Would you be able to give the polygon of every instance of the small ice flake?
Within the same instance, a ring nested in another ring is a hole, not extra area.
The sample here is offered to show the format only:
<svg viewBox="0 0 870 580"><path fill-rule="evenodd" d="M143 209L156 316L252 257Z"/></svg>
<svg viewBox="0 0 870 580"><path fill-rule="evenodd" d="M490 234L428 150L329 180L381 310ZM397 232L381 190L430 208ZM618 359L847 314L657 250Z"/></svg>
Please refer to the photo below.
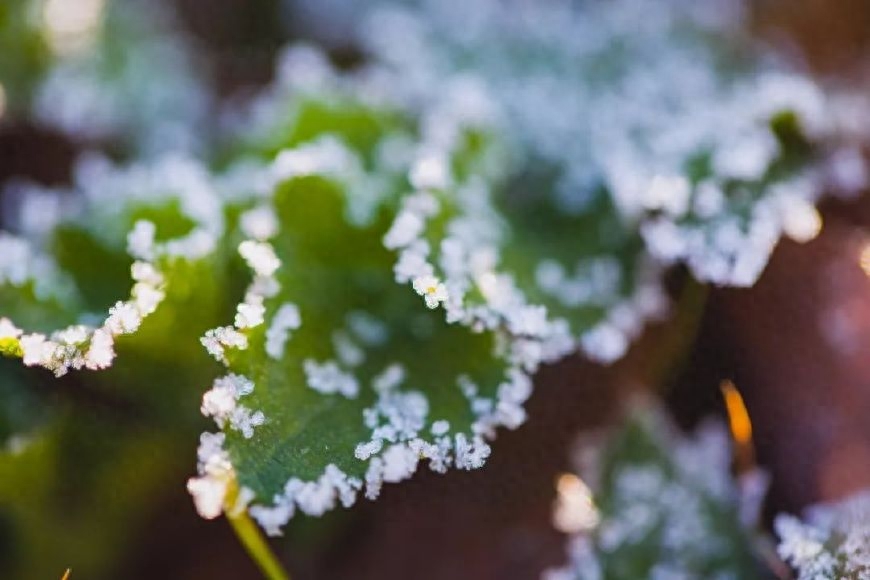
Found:
<svg viewBox="0 0 870 580"><path fill-rule="evenodd" d="M592 359L598 362L608 364L617 360L623 356L628 349L629 343L628 339L625 334L613 325L608 323L602 323L592 329L581 337L581 342L584 352Z"/></svg>
<svg viewBox="0 0 870 580"><path fill-rule="evenodd" d="M163 275L149 262L137 261L131 265L131 277L137 282L145 283L155 287L162 285L164 281Z"/></svg>
<svg viewBox="0 0 870 580"><path fill-rule="evenodd" d="M281 536L282 532L281 528L293 517L295 510L295 504L291 501L282 498L282 501L271 507L256 505L249 507L249 513L264 530L267 535L271 537Z"/></svg>
<svg viewBox="0 0 870 580"><path fill-rule="evenodd" d="M242 231L245 235L253 239L261 242L273 237L277 234L278 228L278 222L277 217L273 209L268 206L259 206L245 212L241 215L239 224Z"/></svg>
<svg viewBox="0 0 870 580"><path fill-rule="evenodd" d="M264 322L265 308L262 303L262 298L256 295L249 295L245 302L240 303L237 307L237 312L234 322L235 326L240 329L251 328L258 326Z"/></svg>
<svg viewBox="0 0 870 580"><path fill-rule="evenodd" d="M383 243L386 248L392 250L406 247L419 238L424 229L425 223L422 217L416 213L406 209L399 213L388 232L384 235Z"/></svg>
<svg viewBox="0 0 870 580"><path fill-rule="evenodd" d="M228 326L212 329L207 331L200 341L209 353L217 360L221 362L226 362L225 353L225 348L247 349L248 345L247 337L232 327Z"/></svg>
<svg viewBox="0 0 870 580"><path fill-rule="evenodd" d="M697 186L693 202L693 211L699 218L708 219L720 213L725 207L725 195L720 186L715 182L711 180L705 180Z"/></svg>
<svg viewBox="0 0 870 580"><path fill-rule="evenodd" d="M82 344L87 341L90 336L91 332L86 326L80 325L74 325L61 330L57 332L53 335L53 339L65 345L77 346Z"/></svg>
<svg viewBox="0 0 870 580"><path fill-rule="evenodd" d="M229 418L229 423L232 428L242 433L243 437L249 439L253 437L255 427L265 424L266 419L263 411L253 411L243 406L237 406L234 410Z"/></svg>
<svg viewBox="0 0 870 580"><path fill-rule="evenodd" d="M383 440L378 439L367 442L358 444L355 449L354 455L358 459L363 460L367 460L381 450L383 446Z"/></svg>
<svg viewBox="0 0 870 580"><path fill-rule="evenodd" d="M281 358L285 349L286 343L290 336L290 331L298 329L301 325L301 318L298 307L294 304L289 302L281 305L276 312L266 333L266 343L265 348L268 355L273 359L277 360Z"/></svg>
<svg viewBox="0 0 870 580"><path fill-rule="evenodd" d="M142 321L142 317L138 309L132 304L119 301L109 310L109 316L106 320L105 325L114 335L132 333L138 329Z"/></svg>
<svg viewBox="0 0 870 580"><path fill-rule="evenodd" d="M46 365L52 358L54 351L55 345L47 340L45 336L41 334L29 334L23 335L20 339L20 347L23 353L23 363L28 366Z"/></svg>
<svg viewBox="0 0 870 580"><path fill-rule="evenodd" d="M445 434L449 431L450 425L448 421L444 420L438 420L433 423L430 430L433 435L437 436L441 436Z"/></svg>
<svg viewBox="0 0 870 580"><path fill-rule="evenodd" d="M263 242L258 242L250 240L246 240L240 244L238 249L240 254L245 260L249 267L259 276L270 277L277 271L281 263L270 244Z"/></svg>
<svg viewBox="0 0 870 580"><path fill-rule="evenodd" d="M679 217L685 214L688 209L691 192L691 185L685 177L678 175L670 176L660 175L652 178L644 202L647 210L659 210L671 216Z"/></svg>
<svg viewBox="0 0 870 580"><path fill-rule="evenodd" d="M417 189L427 190L441 190L446 189L450 186L452 179L450 173L449 165L444 154L436 153L427 153L416 160L409 174L409 180L412 186Z"/></svg>
<svg viewBox="0 0 870 580"><path fill-rule="evenodd" d="M357 380L353 375L343 372L334 361L328 361L324 363L319 363L312 359L306 359L303 364L308 386L314 390L324 394L340 394L348 398L355 398L360 390Z"/></svg>
<svg viewBox="0 0 870 580"><path fill-rule="evenodd" d="M769 167L780 151L779 144L773 134L767 129L761 129L733 138L732 142L728 142L716 149L712 159L713 168L715 173L723 178L750 181L757 181L763 178Z"/></svg>
<svg viewBox="0 0 870 580"><path fill-rule="evenodd" d="M265 415L260 411L253 411L237 403L239 399L253 392L254 386L252 381L243 375L229 374L214 381L212 388L203 395L201 411L204 416L213 418L218 426L222 428L228 425L232 428L242 433L245 438L253 437L254 428L265 423Z"/></svg>
<svg viewBox="0 0 870 580"><path fill-rule="evenodd" d="M91 344L85 356L85 366L92 370L104 369L110 366L115 356L114 347L114 341L112 335L108 330L102 328L95 330L91 338Z"/></svg>
<svg viewBox="0 0 870 580"><path fill-rule="evenodd" d="M16 327L8 318L0 317L0 340L7 339L18 339L22 334L22 330Z"/></svg>
<svg viewBox="0 0 870 580"><path fill-rule="evenodd" d="M146 220L139 220L134 225L127 237L128 252L132 256L138 259L147 260L153 258L156 232L156 227L154 223Z"/></svg>
<svg viewBox="0 0 870 580"><path fill-rule="evenodd" d="M379 457L375 457L370 460L365 476L365 480L366 490L365 495L367 499L372 500L376 499L379 495L384 479L384 461Z"/></svg>
<svg viewBox="0 0 870 580"><path fill-rule="evenodd" d="M394 267L394 272L397 283L405 283L419 277L432 276L434 270L432 265L427 261L427 257L429 250L428 245L424 242L419 242L408 247L399 254L399 258Z"/></svg>
<svg viewBox="0 0 870 580"><path fill-rule="evenodd" d="M401 364L395 363L390 365L382 372L373 378L372 385L374 390L379 393L385 393L398 387L405 380L405 369Z"/></svg>
<svg viewBox="0 0 870 580"><path fill-rule="evenodd" d="M491 451L490 447L481 437L476 436L469 442L466 436L461 433L457 433L455 437L455 464L457 468L466 470L477 469L483 466Z"/></svg>
<svg viewBox="0 0 870 580"><path fill-rule="evenodd" d="M508 323L511 331L517 335L534 336L541 336L545 335L549 326L547 320L547 309L543 306L537 306L526 305L517 308L508 313L509 318Z"/></svg>
<svg viewBox="0 0 870 580"><path fill-rule="evenodd" d="M389 447L382 455L383 462L383 481L393 483L399 482L409 478L416 470L419 459L418 455L414 451L404 444L396 444Z"/></svg>
<svg viewBox="0 0 870 580"><path fill-rule="evenodd" d="M448 298L448 292L446 286L433 276L421 276L413 279L413 287L416 293L423 296L427 307L431 309L437 308L439 304L446 302Z"/></svg>
<svg viewBox="0 0 870 580"><path fill-rule="evenodd" d="M155 289L151 284L141 282L135 284L131 292L136 309L139 313L143 317L153 313L165 297L165 292Z"/></svg>
<svg viewBox="0 0 870 580"><path fill-rule="evenodd" d="M206 519L214 519L222 514L224 502L228 489L228 482L224 479L205 474L205 476L190 478L187 483L187 487L188 491L193 497L196 509L200 516Z"/></svg>

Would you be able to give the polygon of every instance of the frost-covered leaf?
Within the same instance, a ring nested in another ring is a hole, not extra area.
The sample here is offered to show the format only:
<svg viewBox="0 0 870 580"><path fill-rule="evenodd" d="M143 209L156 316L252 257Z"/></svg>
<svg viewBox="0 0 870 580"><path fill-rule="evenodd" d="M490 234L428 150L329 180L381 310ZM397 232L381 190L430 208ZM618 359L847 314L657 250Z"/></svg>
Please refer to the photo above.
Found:
<svg viewBox="0 0 870 580"><path fill-rule="evenodd" d="M741 487L730 474L731 454L725 429L709 424L690 439L679 435L659 415L642 413L632 417L601 446L579 453L585 460L580 473L592 487L591 491L572 474L560 481L561 502L557 506L556 521L563 529L574 533L569 543L569 563L565 568L547 571L547 580L662 578L760 578L752 546L752 532L741 525Z"/></svg>
<svg viewBox="0 0 870 580"><path fill-rule="evenodd" d="M511 356L515 362L533 372L540 362L552 362L579 348L596 361L611 362L622 356L647 319L663 315L668 305L661 284L661 268L646 256L641 238L624 224L605 195L600 195L592 210L582 215L564 215L545 198L526 196L496 180L492 188L479 172L473 171L457 185L452 184L424 185L419 192L404 199L402 208L383 243L397 252L396 281L407 283L433 276L444 283L445 297L443 303L447 320L476 328L499 329L508 337ZM412 176L426 164L435 162L423 156L411 170Z"/></svg>
<svg viewBox="0 0 870 580"><path fill-rule="evenodd" d="M5 292L16 291L19 299L5 305L2 321L3 353L22 358L25 365L46 367L60 377L71 369L105 369L115 358L115 339L136 332L144 320L160 308L170 283L189 288L186 269L214 253L223 228L223 209L207 175L200 166L188 160L170 157L161 161L121 170L102 160L84 160L78 168L77 187L70 192L41 190L28 197L26 186L9 220L26 238L2 234L3 256L0 266L0 284ZM14 317L17 313L38 321L39 327L22 329ZM51 316L57 304L65 306L61 316ZM69 204L47 202L51 200L70 200ZM206 269L205 274L216 274L220 270ZM38 215L39 220L21 219ZM47 326L58 330L41 331Z"/></svg>
<svg viewBox="0 0 870 580"><path fill-rule="evenodd" d="M751 285L758 277L782 234L802 242L814 237L821 224L813 204L831 180L854 191L867 183L867 174L857 146L864 138L855 128L867 105L826 93L802 72L769 55L769 50L746 37L747 9L742 1L692 2L681 0L556 3L525 3L508 0L383 2L346 6L353 15L357 39L383 70L373 76L394 100L407 104L435 126L450 125L457 108L444 107L444 97L455 86L474 87L478 97L466 90L459 111L480 111L484 102L495 122L521 153L513 173L523 175L526 196L550 200L556 212L594 222L602 191L608 194L625 228L642 233L649 253L664 264L686 262L698 278L720 284Z"/></svg>
<svg viewBox="0 0 870 580"><path fill-rule="evenodd" d="M799 580L807 580L819 578L834 578L846 580L856 580L870 577L870 492L864 490L838 502L815 505L806 510L804 520L783 513L776 517L775 526L780 542L777 548L780 557L797 571Z"/></svg>
<svg viewBox="0 0 870 580"><path fill-rule="evenodd" d="M378 206L370 223L361 226L347 216L352 190L334 176L304 175L279 180L273 197L250 211L274 213L275 227L262 241L244 240L238 250L256 275L244 302L239 305L234 325L207 332L202 342L214 356L227 362L229 374L217 380L203 399L202 411L223 428L223 434L204 434L199 455L201 476L188 484L202 514L211 518L221 512L227 487L234 477L243 490L241 498L252 502L251 512L270 533L276 533L297 509L316 516L340 503L349 506L360 492L376 498L382 483L406 480L424 460L437 472L452 465L466 470L481 466L491 450L483 439L499 425L516 426L525 418L522 406L531 388L529 378L500 358L494 333L474 333L462 326L446 324L443 315L427 309L417 297L393 280L393 257L381 242L392 220L388 205ZM282 151L272 168L281 166L299 151Z"/></svg>
<svg viewBox="0 0 870 580"><path fill-rule="evenodd" d="M188 460L169 451L192 443L203 421L196 411L201 386L217 376L220 367L202 350L198 338L232 311L246 281L234 282L219 244L223 229L223 208L203 166L177 157L123 167L92 159L79 164L76 185L67 191L25 190L19 204L10 204L4 217L31 249L37 250L65 280L73 299L64 317L50 312L51 301L34 301L30 320L19 299L0 302L0 316L8 316L29 329L45 332L66 324L85 323L91 330L105 322L107 312L136 287L130 269L142 282L159 275L163 280L158 308L140 320L135 332L118 336L112 347L117 355L112 367L98 373L75 373L58 384L49 374L20 366L20 361L0 360L0 523L5 545L15 545L14 552L0 556L0 576L14 578L47 577L66 565L92 577L111 577L120 573L114 567L136 540L124 531L150 522L157 503L165 500L165 484L181 478ZM60 289L47 275L35 276L34 283ZM8 282L0 292L20 292ZM36 260L10 261L32 267ZM140 289L133 292L140 300L148 297ZM136 320L124 317L118 323Z"/></svg>

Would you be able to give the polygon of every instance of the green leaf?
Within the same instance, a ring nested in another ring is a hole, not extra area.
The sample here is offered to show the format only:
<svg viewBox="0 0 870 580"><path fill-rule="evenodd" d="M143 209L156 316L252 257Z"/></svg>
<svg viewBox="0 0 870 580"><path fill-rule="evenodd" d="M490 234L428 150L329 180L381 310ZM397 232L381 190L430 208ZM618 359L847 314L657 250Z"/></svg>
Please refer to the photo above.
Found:
<svg viewBox="0 0 870 580"><path fill-rule="evenodd" d="M448 297L442 301L448 322L458 321L472 328L488 328L505 334L513 361L533 372L541 362L553 362L579 348L594 360L607 363L620 359L649 318L661 316L668 307L662 284L662 268L649 259L636 227L622 218L606 192L600 189L580 212L567 212L557 207L547 192L551 181L517 174L512 158L505 155L496 132L469 125L456 128L460 136L450 153L444 177L426 184L413 176L433 171L443 160L423 154L412 160L408 171L417 193L406 197L384 243L397 253L396 274L400 282L433 276L446 286Z"/></svg>
<svg viewBox="0 0 870 580"><path fill-rule="evenodd" d="M677 435L674 427L655 411L638 410L610 435L604 445L595 449L595 463L587 465L583 475L592 483L594 518L587 518L592 523L571 542L571 563L564 571L564 577L629 579L652 577L665 570L688 577L709 578L725 577L760 578L752 539L753 531L741 525L738 487L730 472L730 447L725 429L718 425L705 425L693 438ZM557 510L577 509L577 505L566 503Z"/></svg>
<svg viewBox="0 0 870 580"><path fill-rule="evenodd" d="M392 254L381 243L392 218L383 208L369 226L352 225L346 217L348 192L340 182L316 176L291 179L279 185L272 201L280 230L271 242L281 266L274 275L281 290L265 299L266 324L242 330L247 340L246 349L226 350L230 376L219 380L204 399L203 410L224 426L223 452L211 448L212 457L199 456L204 477L223 478L208 467L225 452L240 485L252 494L252 513L270 533L277 533L296 508L317 515L339 503L350 504L366 478L368 497L375 497L382 481L397 481L411 475L422 456L430 456L432 468L442 472L451 462L465 469L481 466L490 449L478 435L487 434L499 423L499 412L528 397L528 379L500 358L494 333L474 333L461 326L446 324L442 315L426 308L421 299L394 282ZM302 324L289 330L285 347L268 346L282 308L297 309ZM209 411L207 401L229 385L235 390L238 406L231 412ZM252 393L245 394L240 376L254 383ZM357 447L377 440L367 453ZM503 397L504 409L495 406Z"/></svg>
<svg viewBox="0 0 870 580"><path fill-rule="evenodd" d="M34 88L52 60L38 21L39 12L36 5L30 0L6 0L0 7L0 95L5 106L10 112L17 114L25 109Z"/></svg>

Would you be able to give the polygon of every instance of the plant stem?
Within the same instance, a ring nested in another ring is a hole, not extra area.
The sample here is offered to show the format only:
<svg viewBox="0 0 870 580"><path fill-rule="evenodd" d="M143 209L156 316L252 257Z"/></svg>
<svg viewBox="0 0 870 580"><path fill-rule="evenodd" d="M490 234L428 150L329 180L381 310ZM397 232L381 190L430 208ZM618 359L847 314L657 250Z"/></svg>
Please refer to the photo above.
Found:
<svg viewBox="0 0 870 580"><path fill-rule="evenodd" d="M233 509L238 497L238 487L234 481L230 487L227 497L225 513L237 537L249 555L257 565L267 580L290 580L289 574L285 571L260 530L250 517L246 509Z"/></svg>
<svg viewBox="0 0 870 580"><path fill-rule="evenodd" d="M709 286L687 277L681 290L675 308L676 312L670 323L670 330L663 336L658 345L656 356L653 356L644 373L650 384L664 389L671 379L686 363L691 353L691 349L699 332L709 293Z"/></svg>

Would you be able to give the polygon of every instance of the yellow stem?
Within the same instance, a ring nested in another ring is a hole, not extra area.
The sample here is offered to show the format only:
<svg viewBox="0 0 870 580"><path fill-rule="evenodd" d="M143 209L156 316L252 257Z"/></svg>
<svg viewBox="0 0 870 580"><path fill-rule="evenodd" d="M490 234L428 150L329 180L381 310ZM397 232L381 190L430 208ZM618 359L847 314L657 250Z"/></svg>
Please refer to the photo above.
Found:
<svg viewBox="0 0 870 580"><path fill-rule="evenodd" d="M226 516L239 540L249 555L257 565L267 580L290 580L290 576L284 569L257 525L252 521L246 509L233 509L239 492L237 486L234 481L227 495L226 510Z"/></svg>

